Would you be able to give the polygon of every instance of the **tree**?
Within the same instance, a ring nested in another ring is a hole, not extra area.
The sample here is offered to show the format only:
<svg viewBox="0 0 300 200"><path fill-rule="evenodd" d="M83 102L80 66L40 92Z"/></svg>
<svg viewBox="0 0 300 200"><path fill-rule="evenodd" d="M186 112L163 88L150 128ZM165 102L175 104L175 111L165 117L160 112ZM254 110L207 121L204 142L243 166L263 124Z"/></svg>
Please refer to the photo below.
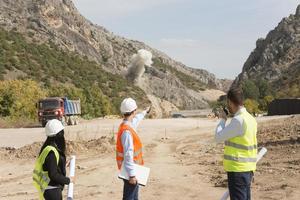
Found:
<svg viewBox="0 0 300 200"><path fill-rule="evenodd" d="M104 95L100 87L95 84L87 91L86 92L87 100L89 105L88 108L88 113L93 117L102 117L106 115L112 114L113 108L112 110L112 105L108 97Z"/></svg>
<svg viewBox="0 0 300 200"><path fill-rule="evenodd" d="M3 117L9 117L13 119L19 119L23 118L30 119L36 119L37 113L36 108L36 104L38 100L45 97L47 93L46 90L42 89L38 83L34 81L30 80L12 80L10 81L0 81L0 115Z"/></svg>
<svg viewBox="0 0 300 200"><path fill-rule="evenodd" d="M258 114L259 112L260 114L259 106L258 102L256 100L250 99L246 99L244 102L244 106L245 106L248 112L254 115Z"/></svg>
<svg viewBox="0 0 300 200"><path fill-rule="evenodd" d="M274 99L274 97L270 95L267 95L269 96L265 96L261 101L260 99L260 103L259 106L260 110L265 111L267 111L269 105Z"/></svg>
<svg viewBox="0 0 300 200"><path fill-rule="evenodd" d="M258 86L256 86L259 90L259 98L262 99L267 96L270 95L271 95L271 91L269 83L265 80L259 79L261 80L256 81L256 85Z"/></svg>
<svg viewBox="0 0 300 200"><path fill-rule="evenodd" d="M260 95L260 93L258 88L253 81L249 80L246 80L242 85L242 87L245 99L249 98L250 99L258 100L258 99Z"/></svg>

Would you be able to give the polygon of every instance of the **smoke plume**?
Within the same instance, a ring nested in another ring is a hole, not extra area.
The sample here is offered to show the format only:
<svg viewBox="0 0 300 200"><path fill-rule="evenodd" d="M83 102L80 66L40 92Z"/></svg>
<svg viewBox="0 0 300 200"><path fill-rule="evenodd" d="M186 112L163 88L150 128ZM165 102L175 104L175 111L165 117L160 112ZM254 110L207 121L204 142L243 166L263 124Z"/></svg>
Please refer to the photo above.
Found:
<svg viewBox="0 0 300 200"><path fill-rule="evenodd" d="M129 65L126 77L127 77L127 79L133 82L138 82L140 78L141 78L145 71L145 66L151 67L152 63L152 53L144 49L142 49L138 51L138 53L133 55L131 59L131 63Z"/></svg>

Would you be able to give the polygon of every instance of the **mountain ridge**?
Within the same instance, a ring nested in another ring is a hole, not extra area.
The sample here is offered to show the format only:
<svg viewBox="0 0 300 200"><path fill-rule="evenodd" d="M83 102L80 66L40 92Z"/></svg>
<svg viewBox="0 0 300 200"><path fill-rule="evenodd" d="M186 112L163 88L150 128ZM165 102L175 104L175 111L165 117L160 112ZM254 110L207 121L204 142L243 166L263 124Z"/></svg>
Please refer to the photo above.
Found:
<svg viewBox="0 0 300 200"><path fill-rule="evenodd" d="M21 33L30 41L36 43L53 43L65 50L78 53L83 56L95 61L102 66L105 70L115 74L123 75L124 71L126 71L132 55L139 49L145 49L152 52L157 63L151 69L147 70L143 77L143 82L148 84L139 84L138 86L144 90L149 95L160 101L166 101L178 108L191 109L208 108L208 101L205 96L201 96L201 90L195 90L195 88L208 89L216 89L226 91L230 84L227 80L220 80L206 70L190 68L179 62L173 60L164 53L150 47L142 42L131 40L115 35L103 27L95 24L83 17L77 10L72 1L68 0L17 0L13 2L6 0L0 0L0 7L3 12L0 13L0 25L7 30L15 30ZM157 65L163 66L163 69Z"/></svg>
<svg viewBox="0 0 300 200"><path fill-rule="evenodd" d="M255 82L262 80L268 82L274 96L280 98L285 98L300 97L300 6L299 4L294 15L293 13L288 17L283 18L275 28L269 32L265 38L261 38L257 40L255 49L251 53L244 65L242 71L234 81L232 87L241 85L248 80Z"/></svg>

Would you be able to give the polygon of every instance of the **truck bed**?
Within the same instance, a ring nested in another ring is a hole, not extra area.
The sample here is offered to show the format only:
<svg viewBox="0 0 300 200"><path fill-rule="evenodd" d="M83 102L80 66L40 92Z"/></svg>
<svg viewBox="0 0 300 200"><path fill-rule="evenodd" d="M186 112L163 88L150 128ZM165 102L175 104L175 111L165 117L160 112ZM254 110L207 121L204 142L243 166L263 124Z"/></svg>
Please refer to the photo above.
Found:
<svg viewBox="0 0 300 200"><path fill-rule="evenodd" d="M80 115L81 113L81 107L80 100L72 100L64 99L64 103L65 115Z"/></svg>

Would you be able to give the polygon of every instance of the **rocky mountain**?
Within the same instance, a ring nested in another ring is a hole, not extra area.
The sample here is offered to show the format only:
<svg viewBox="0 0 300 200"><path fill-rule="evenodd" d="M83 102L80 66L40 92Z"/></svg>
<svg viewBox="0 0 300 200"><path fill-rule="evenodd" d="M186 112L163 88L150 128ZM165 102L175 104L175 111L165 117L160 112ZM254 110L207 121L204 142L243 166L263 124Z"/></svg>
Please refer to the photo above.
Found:
<svg viewBox="0 0 300 200"><path fill-rule="evenodd" d="M249 80L255 81L262 80L267 81L273 90L276 96L281 97L300 97L300 5L296 8L296 13L289 16L283 19L274 30L270 31L265 38L258 39L256 43L256 47L245 63L241 74L236 79L233 84L233 86L242 84L244 81Z"/></svg>
<svg viewBox="0 0 300 200"><path fill-rule="evenodd" d="M156 107L157 115L166 114L166 107L172 109L180 108L185 109L196 109L208 107L208 101L218 98L218 95L210 99L201 91L212 89L219 91L224 91L230 86L230 81L217 79L214 75L204 70L190 68L179 62L175 61L162 52L152 48L141 42L127 39L113 34L104 28L91 22L82 16L75 7L71 0L0 0L0 27L6 30L13 30L22 34L29 42L41 44L54 44L65 51L74 52L101 65L105 71L123 76L126 71L132 55L140 49L145 49L151 51L154 57L154 62L153 67L147 69L138 86L144 90L148 97Z"/></svg>

